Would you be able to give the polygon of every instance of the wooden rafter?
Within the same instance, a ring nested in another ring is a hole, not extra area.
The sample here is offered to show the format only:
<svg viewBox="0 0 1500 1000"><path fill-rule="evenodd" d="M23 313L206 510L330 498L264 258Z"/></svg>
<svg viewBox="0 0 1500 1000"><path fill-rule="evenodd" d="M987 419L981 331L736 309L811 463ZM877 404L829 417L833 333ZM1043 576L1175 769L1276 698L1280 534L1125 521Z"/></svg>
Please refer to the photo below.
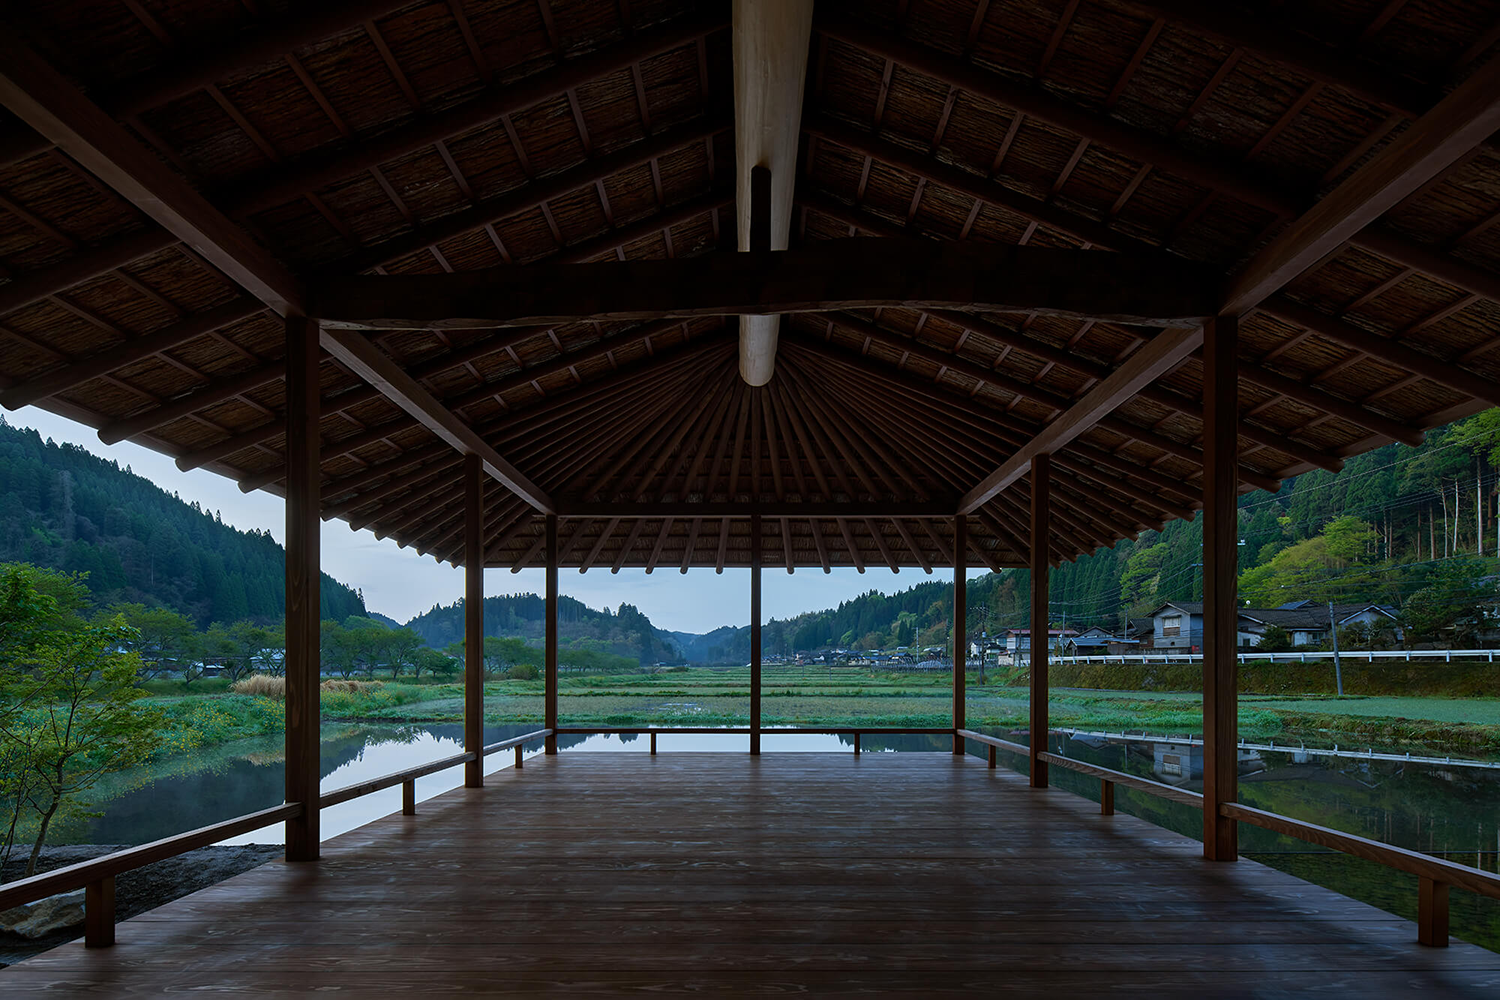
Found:
<svg viewBox="0 0 1500 1000"><path fill-rule="evenodd" d="M1223 302L1223 313L1236 316L1256 307L1465 154L1500 129L1500 61L1493 60L1475 72L1431 110L1283 231L1273 242L1257 253L1233 279Z"/></svg>
<svg viewBox="0 0 1500 1000"><path fill-rule="evenodd" d="M474 454L480 457L485 473L544 513L555 513L556 507L551 497L533 483L488 444L470 427L437 401L394 361L358 334L324 329L321 338L324 350L355 372L461 454Z"/></svg>

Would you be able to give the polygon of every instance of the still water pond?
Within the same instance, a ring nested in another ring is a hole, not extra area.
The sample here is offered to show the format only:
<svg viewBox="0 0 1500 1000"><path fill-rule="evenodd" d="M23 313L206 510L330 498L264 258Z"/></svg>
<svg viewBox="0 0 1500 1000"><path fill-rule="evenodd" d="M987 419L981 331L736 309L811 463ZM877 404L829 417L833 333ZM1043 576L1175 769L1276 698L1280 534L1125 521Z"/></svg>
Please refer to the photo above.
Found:
<svg viewBox="0 0 1500 1000"><path fill-rule="evenodd" d="M1495 871L1500 863L1500 770L1408 764L1396 761L1297 757L1291 753L1265 752L1241 761L1240 799L1246 804ZM57 842L139 844L282 802L283 765L279 738L233 744L147 772L116 776L99 791L95 818L73 824ZM327 724L322 735L322 787L325 792L462 751L460 724L395 726ZM1246 856L1411 919L1416 916L1416 878L1242 824L1241 849ZM1091 743L1058 736L1052 749L1069 757L1200 790L1189 760L1180 775L1151 743ZM1453 891L1453 934L1500 951L1500 902ZM1117 790L1117 808L1194 839L1201 835L1201 817L1193 809L1123 788ZM400 809L399 785L323 811L323 837L336 836ZM746 752L749 740L743 735L662 734L658 752ZM843 736L766 732L764 751L851 752L852 740ZM647 753L650 739L629 735L559 737L562 750ZM935 752L950 748L947 736L865 736L861 747L867 752ZM463 768L457 767L417 780L419 802L461 784ZM1051 784L1097 800L1098 781L1054 767ZM533 731L533 724L486 727L486 744ZM279 843L283 830L275 825L226 843ZM507 751L486 759L486 773L512 766L514 755ZM995 732L1008 739L1024 743L1024 733ZM539 741L524 748L527 756L542 750ZM1025 766L1001 753L1005 766Z"/></svg>

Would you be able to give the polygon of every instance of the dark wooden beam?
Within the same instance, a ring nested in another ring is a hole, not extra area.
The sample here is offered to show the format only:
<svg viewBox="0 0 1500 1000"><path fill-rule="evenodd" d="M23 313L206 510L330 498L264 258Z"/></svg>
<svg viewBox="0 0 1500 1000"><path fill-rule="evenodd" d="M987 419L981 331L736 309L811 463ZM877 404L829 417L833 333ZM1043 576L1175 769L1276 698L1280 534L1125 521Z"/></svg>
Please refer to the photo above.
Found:
<svg viewBox="0 0 1500 1000"><path fill-rule="evenodd" d="M728 23L726 12L717 7L632 34L627 40L565 61L560 65L516 80L492 85L472 99L443 111L419 116L410 123L355 144L320 151L267 170L257 176L238 180L221 198L228 211L237 215L251 214L288 202L345 178L452 137L561 96L568 91L623 70L640 61L690 44Z"/></svg>
<svg viewBox="0 0 1500 1000"><path fill-rule="evenodd" d="M358 252L319 271L326 276L365 272L482 228L537 209L548 202L585 189L711 137L730 127L721 116L713 115L667 129L647 139L582 162L576 167L543 177L465 210L442 216L384 242ZM700 203L704 213L733 199L713 193L710 205L697 199L600 235L600 240L619 239L619 246L639 238L642 228L660 223L659 229L681 223L684 211L695 213ZM563 249L558 259L587 259L602 245L590 240Z"/></svg>
<svg viewBox="0 0 1500 1000"><path fill-rule="evenodd" d="M1408 117L1416 118L1430 108L1436 97L1384 68L1357 59L1305 37L1294 25L1282 23L1261 13L1242 13L1231 5L1182 0L1105 0L1107 5L1135 12L1144 17L1168 20L1193 33L1216 38L1231 48L1244 48L1318 82L1336 87Z"/></svg>
<svg viewBox="0 0 1500 1000"><path fill-rule="evenodd" d="M484 548L483 531L484 523L483 472L479 456L470 453L464 457L464 487L465 507L463 524L465 589L464 624L464 747L466 753L476 753L476 758L465 765L465 787L483 787L484 668Z"/></svg>
<svg viewBox="0 0 1500 1000"><path fill-rule="evenodd" d="M592 318L617 320L755 313L817 312L872 307L1036 312L1151 325L1192 325L1207 317L1202 308L1216 296L1217 278L1199 267L1162 256L917 240L852 239L822 242L801 250L711 254L672 260L637 260L599 264L511 266L448 274L363 276L329 279L317 293L316 310L327 328L364 329L492 328L525 325L552 325Z"/></svg>
<svg viewBox="0 0 1500 1000"><path fill-rule="evenodd" d="M295 7L295 13L275 16L232 31L216 40L198 39L182 47L179 57L158 60L148 72L124 82L101 96L101 104L116 117L126 117L146 111L247 69L270 63L292 51L323 40L367 21L372 21L410 4L408 0L346 0Z"/></svg>
<svg viewBox="0 0 1500 1000"><path fill-rule="evenodd" d="M1030 610L1029 623L1030 651L1030 785L1034 788L1047 788L1049 783L1048 764L1038 756L1048 749L1049 724L1048 701L1049 681L1048 672L1050 623L1048 541L1051 537L1050 518L1050 483L1051 455L1044 451L1033 455L1030 466L1032 480L1031 503L1031 551L1029 555Z"/></svg>
<svg viewBox="0 0 1500 1000"><path fill-rule="evenodd" d="M967 517L961 512L953 517L954 545L952 605L953 609L953 622L950 632L953 644L952 717L954 732L952 754L962 756L965 751L965 739L957 733L966 728L965 693L967 650L966 627L967 603L967 555L969 547Z"/></svg>
<svg viewBox="0 0 1500 1000"><path fill-rule="evenodd" d="M1250 260L1232 280L1224 300L1222 313L1238 315L1259 305L1429 181L1500 128L1500 60L1491 60L1296 220Z"/></svg>
<svg viewBox="0 0 1500 1000"><path fill-rule="evenodd" d="M1065 447L1145 386L1178 365L1202 344L1203 333L1201 328L1165 330L1142 347L1108 377L1097 385L1064 414L1042 428L1037 435L961 500L958 507L960 513L971 513L1027 473L1034 457L1039 454L1050 454Z"/></svg>
<svg viewBox="0 0 1500 1000"><path fill-rule="evenodd" d="M1389 338L1380 336L1278 294L1270 298L1259 307L1260 312L1307 330L1350 349L1364 353L1377 360L1465 393L1492 406L1500 406L1500 384L1462 368L1456 362L1448 361L1423 353ZM1409 428L1407 435L1397 436L1392 433L1393 428L1370 427L1396 440L1409 444L1413 433L1421 440L1419 428ZM1258 372L1241 362L1240 373L1245 380L1262 384ZM1337 414L1363 426L1371 427L1362 416ZM1330 412L1335 411L1319 403L1302 400Z"/></svg>
<svg viewBox="0 0 1500 1000"><path fill-rule="evenodd" d="M487 474L542 513L554 513L556 509L553 499L500 455L467 424L440 403L397 363L360 334L347 331L323 329L322 334L324 349L462 455L478 455Z"/></svg>
<svg viewBox="0 0 1500 1000"><path fill-rule="evenodd" d="M32 270L13 273L9 282L0 287L0 315L4 315L52 295L66 290L101 274L177 244L180 240L171 233L153 226L137 232L114 238L102 244L81 249L56 263Z"/></svg>
<svg viewBox="0 0 1500 1000"><path fill-rule="evenodd" d="M918 519L952 517L955 501L950 498L927 502L849 501L679 501L659 503L630 503L558 501L558 515L565 517L642 519L702 517L709 518L776 517Z"/></svg>
<svg viewBox="0 0 1500 1000"><path fill-rule="evenodd" d="M757 757L761 752L762 663L762 592L763 530L761 515L753 515L750 519L750 637L750 754Z"/></svg>
<svg viewBox="0 0 1500 1000"><path fill-rule="evenodd" d="M158 331L133 338L68 365L0 392L0 405L13 409L32 404L139 361L260 313L266 307L252 299L240 297L220 306L188 316Z"/></svg>
<svg viewBox="0 0 1500 1000"><path fill-rule="evenodd" d="M1241 162L1192 153L1165 137L1083 109L1053 97L1046 90L972 65L952 54L914 42L903 35L877 30L846 14L822 12L815 21L816 30L870 54L887 59L964 92L1024 113L1195 183L1281 215L1293 215L1305 206L1301 196L1279 189L1247 171Z"/></svg>
<svg viewBox="0 0 1500 1000"><path fill-rule="evenodd" d="M544 644L544 727L555 734L558 724L558 601L558 516L550 512L545 515L545 524L543 538L546 562L545 579ZM548 735L545 742L545 753L552 756L557 753L556 735Z"/></svg>
<svg viewBox="0 0 1500 1000"><path fill-rule="evenodd" d="M1203 493L1204 616L1203 697L1204 782L1203 789L1204 855L1207 860L1232 861L1237 859L1237 824L1221 815L1219 805L1237 800L1237 569L1238 549L1237 497L1230 458L1236 446L1234 431L1237 401L1236 344L1239 326L1235 317L1221 317L1210 323L1204 341L1205 453L1207 461Z"/></svg>
<svg viewBox="0 0 1500 1000"><path fill-rule="evenodd" d="M0 104L58 145L85 168L258 299L281 315L306 312L301 282L177 174L167 167L48 63L20 41L20 35L9 25L0 24Z"/></svg>
<svg viewBox="0 0 1500 1000"><path fill-rule="evenodd" d="M953 311L933 311L936 316L1050 362L1099 378L1108 375L1109 367L1068 353L1047 348L981 317ZM1273 448L1312 467L1338 472L1342 465L1341 460L1289 438L1285 432L1242 421L1239 433L1247 439ZM803 191L798 198L804 205L863 231L877 235L896 235L898 228L882 218L846 205L820 193ZM1201 405L1162 386L1146 386L1141 393L1142 397L1201 421ZM1278 487L1257 481L1263 475L1249 468L1241 470L1247 477L1244 481L1273 492ZM1090 232L1095 223L1079 223L1064 232L1099 242L1079 234ZM1006 190L993 183L960 171L959 175L987 188ZM1127 239L1115 237L1113 242L1099 243L1128 251L1134 244ZM903 336L901 350L931 350ZM980 373L988 370L959 359L947 365L957 371L962 364ZM987 379L998 386L1018 382L993 373ZM1100 231L1093 234L1101 240L1111 240L1112 234ZM1256 368L1248 367L1243 374L1249 380ZM1349 326L1353 336L1363 332ZM1335 325L1347 325L1329 317Z"/></svg>
<svg viewBox="0 0 1500 1000"><path fill-rule="evenodd" d="M285 801L302 803L302 812L285 823L287 861L312 861L318 859L320 840L320 611L320 554L318 426L319 420L318 368L320 351L315 323L296 315L286 320L288 375L288 472L286 512L285 651Z"/></svg>

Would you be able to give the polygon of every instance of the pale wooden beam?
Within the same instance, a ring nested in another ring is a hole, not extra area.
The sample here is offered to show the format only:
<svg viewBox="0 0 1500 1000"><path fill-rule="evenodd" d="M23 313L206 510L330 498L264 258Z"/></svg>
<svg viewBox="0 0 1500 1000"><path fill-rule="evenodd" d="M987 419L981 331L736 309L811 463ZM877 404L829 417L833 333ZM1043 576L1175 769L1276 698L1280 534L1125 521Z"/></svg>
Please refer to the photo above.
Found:
<svg viewBox="0 0 1500 1000"><path fill-rule="evenodd" d="M814 0L733 0L732 43L734 82L737 215L739 250L748 252L753 246L755 203L753 174L759 170L764 249L785 250L788 244L802 109ZM740 374L748 385L761 386L772 378L780 319L777 315L745 314L740 326Z"/></svg>
<svg viewBox="0 0 1500 1000"><path fill-rule="evenodd" d="M958 513L971 513L1029 472L1034 457L1062 449L1151 382L1170 371L1201 346L1204 331L1200 328L1167 329L1150 341L1058 418L1043 427L1008 460L961 500L958 507Z"/></svg>
<svg viewBox="0 0 1500 1000"><path fill-rule="evenodd" d="M485 473L542 513L556 513L556 504L549 495L513 466L468 425L437 400L396 362L361 335L344 331L323 329L321 339L325 350L461 454L479 456Z"/></svg>

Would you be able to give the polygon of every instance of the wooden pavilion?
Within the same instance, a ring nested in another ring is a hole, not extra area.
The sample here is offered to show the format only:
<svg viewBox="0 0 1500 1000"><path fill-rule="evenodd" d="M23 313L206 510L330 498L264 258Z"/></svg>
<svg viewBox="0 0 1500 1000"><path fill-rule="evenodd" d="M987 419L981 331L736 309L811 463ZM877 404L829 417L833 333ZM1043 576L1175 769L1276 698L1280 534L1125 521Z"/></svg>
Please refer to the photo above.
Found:
<svg viewBox="0 0 1500 1000"><path fill-rule="evenodd" d="M757 637L761 567L954 567L1031 567L1034 620L1045 620L1047 568L1202 509L1205 541L1204 856L1234 861L1238 821L1272 824L1421 874L1424 942L1445 943L1448 885L1494 894L1496 882L1238 806L1234 770L1236 497L1500 404L1500 4L1491 0L1327 0L1199 4L1181 0L785 0L330 0L54 0L5 8L0 57L0 404L39 406L94 426L105 443L133 440L287 501L287 859L317 859L318 548L320 521L339 519L468 569L468 784L482 783L478 648L483 566L545 566L553 610L559 569L750 566ZM1045 653L1035 664L1030 783L1047 785ZM550 629L546 730L558 732L554 628ZM964 744L962 669L954 672L954 753ZM954 588L956 649L963 648L963 586ZM748 732L759 750L759 685Z"/></svg>

